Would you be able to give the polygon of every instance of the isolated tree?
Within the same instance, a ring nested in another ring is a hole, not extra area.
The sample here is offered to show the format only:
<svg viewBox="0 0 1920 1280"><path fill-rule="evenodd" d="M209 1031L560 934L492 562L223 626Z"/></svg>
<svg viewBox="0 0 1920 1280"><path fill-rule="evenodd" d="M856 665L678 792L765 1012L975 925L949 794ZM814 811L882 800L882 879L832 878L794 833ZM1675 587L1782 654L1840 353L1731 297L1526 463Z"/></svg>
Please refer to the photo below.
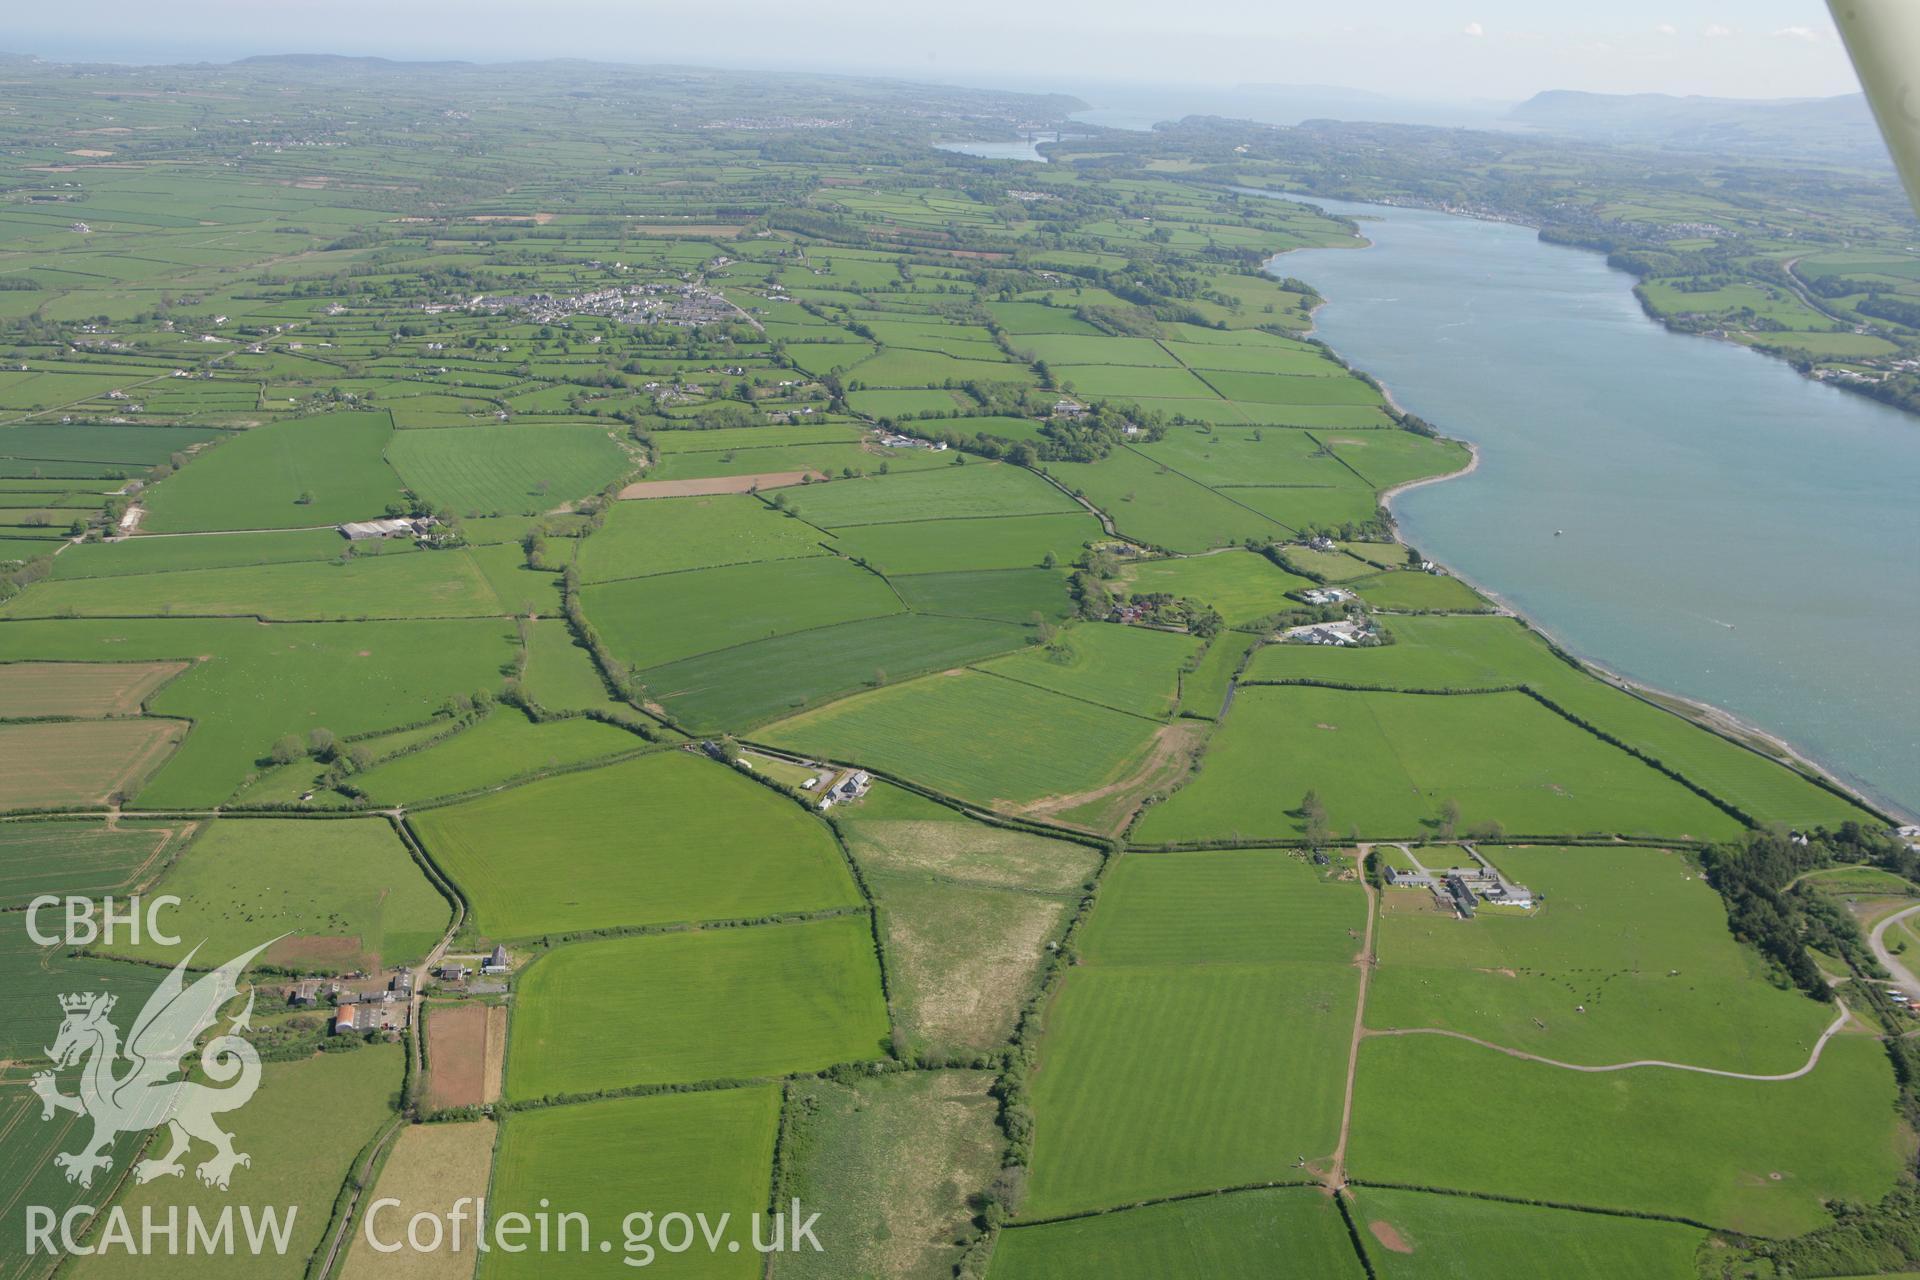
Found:
<svg viewBox="0 0 1920 1280"><path fill-rule="evenodd" d="M305 754L299 740L295 735L286 735L275 742L270 752L270 758L276 765L287 765Z"/></svg>
<svg viewBox="0 0 1920 1280"><path fill-rule="evenodd" d="M1308 844L1317 850L1330 840L1330 831L1326 810L1316 790L1308 789L1301 803L1300 810L1305 820L1305 833Z"/></svg>
<svg viewBox="0 0 1920 1280"><path fill-rule="evenodd" d="M308 734L308 752L316 758L323 760L329 759L333 756L335 748L335 737L331 730L321 727L316 727Z"/></svg>
<svg viewBox="0 0 1920 1280"><path fill-rule="evenodd" d="M1439 821L1439 837L1446 840L1453 839L1461 814L1460 806L1456 799L1449 797L1442 803Z"/></svg>

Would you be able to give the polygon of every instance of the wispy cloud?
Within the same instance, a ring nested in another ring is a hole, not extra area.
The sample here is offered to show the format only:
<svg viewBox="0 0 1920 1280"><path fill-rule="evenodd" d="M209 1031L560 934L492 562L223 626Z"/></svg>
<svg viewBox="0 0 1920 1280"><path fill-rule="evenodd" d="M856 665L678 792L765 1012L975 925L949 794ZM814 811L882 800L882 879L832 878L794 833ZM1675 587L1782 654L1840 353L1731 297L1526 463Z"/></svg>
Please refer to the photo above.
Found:
<svg viewBox="0 0 1920 1280"><path fill-rule="evenodd" d="M1482 38L1485 34L1484 25L1478 22L1470 22L1463 29L1462 34L1474 38Z"/></svg>
<svg viewBox="0 0 1920 1280"><path fill-rule="evenodd" d="M1722 24L1715 23L1705 26L1703 33L1707 38L1714 39L1730 37L1735 34L1733 27Z"/></svg>
<svg viewBox="0 0 1920 1280"><path fill-rule="evenodd" d="M1668 22L1663 22L1656 25L1654 29L1655 33L1662 36L1673 37L1679 35L1679 29L1675 24Z"/></svg>
<svg viewBox="0 0 1920 1280"><path fill-rule="evenodd" d="M1816 44L1826 39L1828 33L1818 29L1801 25L1782 27L1772 33L1776 37L1793 39Z"/></svg>

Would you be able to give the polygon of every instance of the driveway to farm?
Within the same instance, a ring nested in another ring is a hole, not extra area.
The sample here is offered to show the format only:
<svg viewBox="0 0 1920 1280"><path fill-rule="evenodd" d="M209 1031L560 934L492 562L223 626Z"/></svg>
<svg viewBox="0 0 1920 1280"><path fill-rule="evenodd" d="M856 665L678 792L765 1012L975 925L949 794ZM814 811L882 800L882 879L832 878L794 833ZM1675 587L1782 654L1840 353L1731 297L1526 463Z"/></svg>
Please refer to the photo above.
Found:
<svg viewBox="0 0 1920 1280"><path fill-rule="evenodd" d="M1517 1058L1577 1072L1603 1073L1643 1068L1662 1068L1741 1080L1763 1082L1784 1082L1804 1077L1815 1068L1828 1041L1842 1029L1852 1015L1843 1001L1836 999L1837 1016L1817 1040L1806 1063L1795 1071L1779 1074L1752 1074L1661 1060L1638 1060L1622 1063L1598 1065L1571 1064L1501 1045L1459 1032L1440 1028L1367 1029L1363 1034L1367 1036L1437 1035L1461 1040Z"/></svg>
<svg viewBox="0 0 1920 1280"><path fill-rule="evenodd" d="M1893 975L1896 985L1912 999L1920 1000L1920 978L1892 952L1886 944L1884 936L1888 929L1897 922L1920 913L1920 905L1915 905L1890 915L1873 926L1868 937L1870 946L1876 958L1887 971Z"/></svg>

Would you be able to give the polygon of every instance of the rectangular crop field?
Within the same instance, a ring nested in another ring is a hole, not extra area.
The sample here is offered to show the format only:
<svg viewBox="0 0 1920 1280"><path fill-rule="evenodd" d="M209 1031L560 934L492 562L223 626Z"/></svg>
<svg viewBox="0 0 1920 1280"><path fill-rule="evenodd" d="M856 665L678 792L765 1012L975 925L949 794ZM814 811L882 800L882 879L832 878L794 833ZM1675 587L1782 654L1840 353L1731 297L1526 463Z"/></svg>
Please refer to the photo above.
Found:
<svg viewBox="0 0 1920 1280"><path fill-rule="evenodd" d="M625 926L742 918L858 905L859 895L827 829L803 810L727 768L683 752L671 751L527 784L456 805L414 813L410 820L432 858L460 888L473 909L474 926L489 938L515 938Z"/></svg>
<svg viewBox="0 0 1920 1280"><path fill-rule="evenodd" d="M507 1096L519 1100L637 1085L770 1076L884 1057L889 1024L869 918L864 912L806 922L638 936L570 944L536 960L520 980L507 1072Z"/></svg>

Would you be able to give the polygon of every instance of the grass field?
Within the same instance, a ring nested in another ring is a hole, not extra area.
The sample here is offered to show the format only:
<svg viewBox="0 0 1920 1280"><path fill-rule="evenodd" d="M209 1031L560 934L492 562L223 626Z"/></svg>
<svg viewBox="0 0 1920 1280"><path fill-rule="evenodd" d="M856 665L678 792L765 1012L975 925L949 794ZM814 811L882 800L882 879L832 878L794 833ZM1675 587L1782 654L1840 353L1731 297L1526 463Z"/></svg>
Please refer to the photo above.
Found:
<svg viewBox="0 0 1920 1280"><path fill-rule="evenodd" d="M809 523L825 528L958 517L976 518L1074 512L1073 501L1031 473L1009 465L978 463L899 475L878 476L786 491L786 505Z"/></svg>
<svg viewBox="0 0 1920 1280"><path fill-rule="evenodd" d="M320 1054L300 1061L266 1065L257 1095L243 1108L222 1119L233 1131L235 1148L252 1156L251 1165L235 1172L230 1192L202 1186L189 1168L184 1176L129 1187L120 1201L138 1230L142 1210L150 1206L163 1220L168 1206L196 1205L209 1220L227 1206L275 1207L283 1216L297 1206L286 1254L256 1256L242 1248L225 1255L156 1252L152 1257L118 1251L74 1260L75 1276L244 1277L251 1280L300 1277L324 1233L331 1209L356 1155L390 1117L400 1089L403 1064L399 1045L378 1045L341 1053Z"/></svg>
<svg viewBox="0 0 1920 1280"><path fill-rule="evenodd" d="M594 494L621 479L634 465L627 453L604 428L588 426L485 426L395 432L387 448L387 458L410 489L428 501L460 515L509 514L535 515Z"/></svg>
<svg viewBox="0 0 1920 1280"><path fill-rule="evenodd" d="M756 498L742 494L615 503L607 513L604 527L580 544L578 563L582 581L590 583L750 562L784 560L823 554L824 534L802 522L777 514Z"/></svg>
<svg viewBox="0 0 1920 1280"><path fill-rule="evenodd" d="M898 1277L902 1280L948 1280L961 1254L953 1239L973 1215L968 1198L985 1189L998 1169L1001 1143L989 1073L970 1071L900 1073L848 1085L822 1080L800 1081L792 1086L795 1116L784 1157L791 1172L791 1191L808 1209L821 1211L820 1254L808 1251L776 1257L772 1274L785 1280L809 1277L833 1280L855 1275Z"/></svg>
<svg viewBox="0 0 1920 1280"><path fill-rule="evenodd" d="M263 962L337 973L417 962L436 943L450 921L451 907L408 856L407 851L384 818L329 821L282 819L230 819L212 822L174 863L155 890L179 896L182 904L166 917L168 929L182 940L173 948L149 942L105 949L137 958L174 964L198 945L195 966L209 967L282 934L291 934L263 954Z"/></svg>
<svg viewBox="0 0 1920 1280"><path fill-rule="evenodd" d="M1000 621L900 613L814 629L742 645L651 668L639 673L651 697L692 730L740 728L870 687L880 680L899 681L930 671L946 670L1023 647L1033 634L1031 628Z"/></svg>
<svg viewBox="0 0 1920 1280"><path fill-rule="evenodd" d="M148 513L141 525L150 532L300 528L380 517L388 504L401 500L401 481L382 455L394 431L386 412L350 412L270 423L224 441L143 497Z"/></svg>
<svg viewBox="0 0 1920 1280"><path fill-rule="evenodd" d="M1369 1188L1354 1191L1354 1209L1370 1259L1383 1280L1503 1280L1537 1275L1545 1259L1551 1259L1552 1275L1565 1280L1609 1280L1630 1275L1640 1280L1697 1280L1695 1257L1707 1234L1684 1225L1489 1201L1475 1198Z"/></svg>
<svg viewBox="0 0 1920 1280"><path fill-rule="evenodd" d="M400 1203L382 1207L369 1226L355 1232L345 1257L342 1280L470 1280L478 1257L470 1224L456 1248L449 1237L439 1250L426 1251L404 1248L395 1253L375 1250L366 1238L369 1228L384 1245L404 1241L407 1221L422 1212L444 1217L462 1197L481 1198L487 1191L497 1133L492 1119L467 1122L409 1126L400 1133L366 1204L392 1198Z"/></svg>
<svg viewBox="0 0 1920 1280"><path fill-rule="evenodd" d="M1302 1280L1360 1280L1364 1273L1337 1208L1317 1189L1276 1189L1203 1197L1056 1223L1006 1230L998 1240L989 1274L992 1280L1154 1280L1175 1276L1203 1276L1227 1280L1260 1280L1267 1277L1298 1277Z"/></svg>
<svg viewBox="0 0 1920 1280"><path fill-rule="evenodd" d="M504 604L479 569L472 552L458 549L425 554L355 556L351 559L52 581L4 607L7 617L250 616L278 620L350 620L372 618L452 618L500 615L519 604Z"/></svg>
<svg viewBox="0 0 1920 1280"><path fill-rule="evenodd" d="M762 1087L614 1100L512 1114L504 1122L490 1195L489 1213L536 1213L544 1199L554 1212L585 1214L599 1238L612 1242L613 1261L590 1240L587 1247L512 1254L492 1250L481 1260L480 1280L608 1275L624 1256L667 1276L748 1280L760 1274L764 1259L751 1249L750 1217L766 1208L780 1107L779 1089ZM705 1214L710 1224L728 1214L737 1252L699 1248L678 1255L659 1252L652 1238L639 1240L629 1252L624 1232L629 1214L652 1213L654 1222L671 1213Z"/></svg>
<svg viewBox="0 0 1920 1280"><path fill-rule="evenodd" d="M1349 585L1360 593L1363 599L1377 608L1404 611L1440 611L1469 612L1490 610L1490 604L1469 586L1456 577L1419 572L1397 571L1351 580Z"/></svg>
<svg viewBox="0 0 1920 1280"><path fill-rule="evenodd" d="M1124 856L1112 870L1080 941L1082 964L1070 970L1050 1008L1033 1083L1035 1141L1027 1215L1041 1217L1256 1182L1311 1178L1295 1159L1322 1159L1335 1147L1358 974L1352 964L1364 907L1356 885L1326 882L1302 860L1280 852Z"/></svg>
<svg viewBox="0 0 1920 1280"><path fill-rule="evenodd" d="M1164 719L1178 702L1182 666L1198 652L1201 642L1194 637L1142 628L1089 623L1067 629L1045 648L1036 647L980 666L981 671L1137 715Z"/></svg>
<svg viewBox="0 0 1920 1280"><path fill-rule="evenodd" d="M1457 800L1466 827L1495 820L1516 834L1619 832L1722 839L1739 829L1734 820L1662 774L1517 693L1449 697L1300 688L1244 687L1194 779L1168 801L1145 812L1134 833L1142 843L1179 842L1226 837L1295 837L1305 829L1296 810L1308 789L1319 790L1334 831L1358 830L1365 836L1415 836L1433 828L1445 800Z"/></svg>
<svg viewBox="0 0 1920 1280"><path fill-rule="evenodd" d="M385 804L415 802L497 785L507 780L643 748L646 741L622 729L583 717L534 723L512 707L501 707L477 724L423 750L412 752L353 776L351 784L374 801Z"/></svg>
<svg viewBox="0 0 1920 1280"><path fill-rule="evenodd" d="M1098 522L1091 514L1082 512L986 519L956 518L851 526L839 530L834 546L844 554L865 560L889 575L1039 567L1050 553L1060 565L1074 562L1087 543L1101 537Z"/></svg>
<svg viewBox="0 0 1920 1280"><path fill-rule="evenodd" d="M869 921L864 913L800 923L641 936L573 944L537 960L521 977L507 1068L507 1097L518 1100L636 1085L775 1075L884 1056L888 1021Z"/></svg>
<svg viewBox="0 0 1920 1280"><path fill-rule="evenodd" d="M1150 721L977 672L934 676L861 695L771 726L759 735L768 743L878 767L966 799L988 804L1013 805L1090 790L1114 779L1144 749L1154 730Z"/></svg>
<svg viewBox="0 0 1920 1280"><path fill-rule="evenodd" d="M1367 1039L1361 1049L1349 1166L1355 1179L1430 1185L1586 1205L1673 1214L1757 1235L1782 1236L1810 1230L1829 1220L1821 1200L1834 1197L1872 1203L1885 1194L1904 1164L1911 1141L1901 1134L1892 1105L1896 1087L1883 1048L1869 1037L1841 1036L1830 1042L1813 1074L1790 1082L1750 1082L1653 1069L1589 1076L1516 1059L1456 1040L1419 1036ZM1525 1125L1461 1125L1456 1106L1421 1106L1408 1084L1439 1098L1497 1098L1503 1111L1528 1117Z"/></svg>
<svg viewBox="0 0 1920 1280"><path fill-rule="evenodd" d="M800 809L729 769L674 750L529 784L452 806L415 813L410 820L429 853L459 887L473 909L473 926L491 938L523 938L548 933L676 922L748 918L771 913L828 909L859 904L858 892L827 830Z"/></svg>
<svg viewBox="0 0 1920 1280"><path fill-rule="evenodd" d="M186 669L186 663L0 663L0 706L13 718L66 717L91 718L139 715L144 700L167 680Z"/></svg>
<svg viewBox="0 0 1920 1280"><path fill-rule="evenodd" d="M1380 960L1369 994L1366 1023L1375 1028L1438 1026L1567 1062L1598 1064L1652 1058L1767 1075L1797 1069L1832 1016L1832 1008L1772 985L1760 955L1731 936L1722 900L1684 855L1655 849L1504 847L1487 851L1504 873L1546 900L1531 912L1486 911L1468 924L1431 909L1431 894L1417 889L1385 891L1376 947ZM1430 867L1464 860L1437 846L1420 855Z"/></svg>
<svg viewBox="0 0 1920 1280"><path fill-rule="evenodd" d="M582 591L582 606L616 655L642 669L709 652L812 628L899 612L903 605L884 579L841 558L820 558L749 564L593 585Z"/></svg>
<svg viewBox="0 0 1920 1280"><path fill-rule="evenodd" d="M1280 569L1264 556L1231 550L1216 555L1139 561L1124 566L1119 582L1131 593L1138 595L1161 593L1201 601L1217 610L1229 626L1243 625L1292 606L1288 593L1312 587L1312 582Z"/></svg>

